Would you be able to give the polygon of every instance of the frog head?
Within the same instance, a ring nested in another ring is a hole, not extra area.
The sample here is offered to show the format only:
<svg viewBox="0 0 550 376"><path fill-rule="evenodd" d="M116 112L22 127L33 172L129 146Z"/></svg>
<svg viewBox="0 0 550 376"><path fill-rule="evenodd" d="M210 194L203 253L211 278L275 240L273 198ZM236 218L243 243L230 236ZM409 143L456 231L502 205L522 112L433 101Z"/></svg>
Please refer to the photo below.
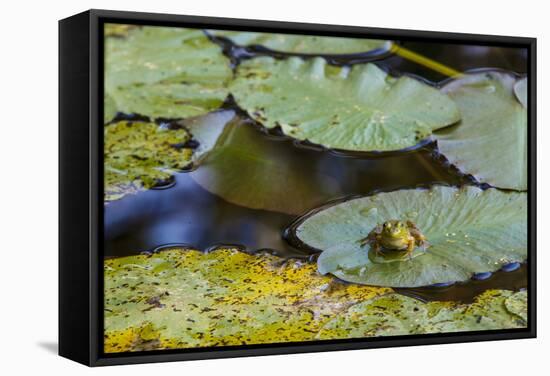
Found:
<svg viewBox="0 0 550 376"><path fill-rule="evenodd" d="M397 239L407 237L409 233L407 225L403 221L395 220L390 220L383 223L382 228L382 236L386 238L390 238Z"/></svg>

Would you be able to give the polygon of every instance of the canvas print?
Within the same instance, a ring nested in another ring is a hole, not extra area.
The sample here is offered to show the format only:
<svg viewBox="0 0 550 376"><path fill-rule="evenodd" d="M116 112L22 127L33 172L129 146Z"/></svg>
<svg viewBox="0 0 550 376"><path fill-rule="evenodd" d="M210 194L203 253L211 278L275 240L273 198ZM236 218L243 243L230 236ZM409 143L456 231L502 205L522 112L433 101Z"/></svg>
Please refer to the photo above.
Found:
<svg viewBox="0 0 550 376"><path fill-rule="evenodd" d="M103 169L104 229L103 270L103 350L105 354L358 339L443 333L479 332L527 328L527 287L527 192L527 49L500 46L269 33L107 23L104 27Z"/></svg>

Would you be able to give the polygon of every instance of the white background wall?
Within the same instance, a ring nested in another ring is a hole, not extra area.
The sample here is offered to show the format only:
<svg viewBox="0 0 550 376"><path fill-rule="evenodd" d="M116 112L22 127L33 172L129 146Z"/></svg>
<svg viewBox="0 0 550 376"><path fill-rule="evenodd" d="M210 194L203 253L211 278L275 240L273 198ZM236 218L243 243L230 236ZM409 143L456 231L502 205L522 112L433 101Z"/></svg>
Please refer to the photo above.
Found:
<svg viewBox="0 0 550 376"><path fill-rule="evenodd" d="M550 23L544 1L489 2L464 0L455 1L389 0L353 1L349 0L321 1L273 0L269 1L211 0L166 1L158 0L35 1L7 0L1 4L0 113L0 217L2 222L0 229L0 370L3 375L27 374L31 372L64 375L149 375L175 373L186 375L288 375L292 374L343 375L349 372L368 375L500 375L545 374L549 365L549 299L550 259L547 245L549 201L548 190L550 151L547 109L550 104L548 94ZM294 355L89 369L55 355L57 334L57 20L90 8L97 8L336 24L539 37L538 83L539 193L539 242L538 259L539 339L510 341Z"/></svg>

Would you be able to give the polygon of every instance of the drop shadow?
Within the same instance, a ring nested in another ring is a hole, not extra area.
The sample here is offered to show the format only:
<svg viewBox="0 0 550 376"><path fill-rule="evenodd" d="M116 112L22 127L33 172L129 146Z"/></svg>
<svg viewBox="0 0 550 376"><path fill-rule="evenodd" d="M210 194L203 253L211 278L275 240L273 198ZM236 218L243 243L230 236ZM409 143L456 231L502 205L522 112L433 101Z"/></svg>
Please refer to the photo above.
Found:
<svg viewBox="0 0 550 376"><path fill-rule="evenodd" d="M37 345L39 347L46 351L56 355L58 354L58 343L56 342L38 342Z"/></svg>

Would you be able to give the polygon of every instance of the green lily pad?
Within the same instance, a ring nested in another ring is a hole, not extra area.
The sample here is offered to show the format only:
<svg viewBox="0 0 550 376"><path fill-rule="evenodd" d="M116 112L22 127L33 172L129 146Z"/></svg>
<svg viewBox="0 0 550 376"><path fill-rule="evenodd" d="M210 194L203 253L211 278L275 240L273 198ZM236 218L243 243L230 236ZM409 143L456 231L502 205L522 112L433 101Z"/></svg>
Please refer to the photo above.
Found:
<svg viewBox="0 0 550 376"><path fill-rule="evenodd" d="M320 273L330 273L346 281L370 285L400 287L415 287L470 279L474 273L492 272L511 262L524 262L527 256L527 193L505 192L494 189L482 190L474 186L459 187L435 186L430 189L413 189L393 191L350 200L330 206L302 219L296 227L295 236L308 246L323 251L317 261ZM396 259L391 262L380 262L370 255L374 252L367 246L361 246L360 240L364 238L379 224L391 219L412 220L428 240L429 246L425 249L416 248L417 257Z"/></svg>
<svg viewBox="0 0 550 376"><path fill-rule="evenodd" d="M104 105L103 109L104 113L104 124L109 123L115 116L117 112L116 108L116 104L109 95L105 95L104 98Z"/></svg>
<svg viewBox="0 0 550 376"><path fill-rule="evenodd" d="M330 148L357 151L389 151L410 148L430 136L433 130L455 123L460 119L459 111L453 101L433 87L407 76L396 78L390 76L374 64L355 65L351 68L330 66L321 58L305 60L296 57L283 60L264 57L245 61L238 67L236 79L232 83L230 89L240 107L246 110L250 116L268 128L279 126L286 135Z"/></svg>
<svg viewBox="0 0 550 376"><path fill-rule="evenodd" d="M439 333L524 328L527 324L526 320L521 320L516 316L507 311L504 304L511 299L516 299L521 302L526 303L526 295L504 290L489 290L476 298L475 302L471 304L455 304L447 302L435 302L423 303L412 298L397 294L384 295L355 305L326 323L317 335L317 339L354 338Z"/></svg>
<svg viewBox="0 0 550 376"><path fill-rule="evenodd" d="M295 54L328 55L343 55L365 53L382 54L390 51L392 45L391 41L372 39L300 35L251 32L231 31L209 30L210 34L230 39L233 43L243 47L248 46L255 46L259 45L268 49L279 52Z"/></svg>
<svg viewBox="0 0 550 376"><path fill-rule="evenodd" d="M104 25L104 36L107 37L117 37L122 38L127 36L129 31L140 26L136 25L126 24L119 24L107 23L105 24Z"/></svg>
<svg viewBox="0 0 550 376"><path fill-rule="evenodd" d="M466 75L450 82L442 88L458 105L462 114L462 121L456 125L434 133L439 150L450 163L466 174L472 175L477 181L499 188L522 190L526 190L528 178L527 173L527 110L516 97L514 86L518 84L516 76L500 72L484 72ZM521 93L519 99L523 98Z"/></svg>
<svg viewBox="0 0 550 376"><path fill-rule="evenodd" d="M221 249L208 253L180 248L172 248L150 255L142 255L106 260L104 264L105 278L105 348L106 353L159 349L288 342L311 340L326 321L354 304L393 291L389 289L338 283L331 278L317 274L315 264L296 260L286 260L267 254L251 255L232 249Z"/></svg>
<svg viewBox="0 0 550 376"><path fill-rule="evenodd" d="M137 122L121 121L104 126L104 198L105 202L117 200L128 194L133 194L156 186L160 183L169 181L174 173L187 167L191 161L193 150L184 144L192 138L189 132L183 128L173 129L146 122Z"/></svg>
<svg viewBox="0 0 550 376"><path fill-rule="evenodd" d="M527 322L528 318L527 295L527 290L523 290L509 297L505 302L505 307L509 312L518 316L524 321Z"/></svg>
<svg viewBox="0 0 550 376"><path fill-rule="evenodd" d="M292 163L290 157L282 151L280 143L269 139L251 124L240 118L235 118L218 137L216 145L201 161L200 167L191 173L191 177L205 189L229 202L250 208L267 210L291 214L299 214L323 203L332 197L338 197L341 193L338 183L335 179L318 171L313 171L309 165Z"/></svg>
<svg viewBox="0 0 550 376"><path fill-rule="evenodd" d="M115 101L117 111L125 113L135 113L154 118L181 118L201 115L219 107L225 99L228 93L226 85L232 74L229 61L222 53L221 48L209 40L201 30L183 28L146 26L129 30L125 38L105 38L105 91Z"/></svg>
<svg viewBox="0 0 550 376"><path fill-rule="evenodd" d="M514 92L516 96L516 97L525 108L527 108L528 103L527 82L527 77L526 77L519 80L518 80L514 86Z"/></svg>

